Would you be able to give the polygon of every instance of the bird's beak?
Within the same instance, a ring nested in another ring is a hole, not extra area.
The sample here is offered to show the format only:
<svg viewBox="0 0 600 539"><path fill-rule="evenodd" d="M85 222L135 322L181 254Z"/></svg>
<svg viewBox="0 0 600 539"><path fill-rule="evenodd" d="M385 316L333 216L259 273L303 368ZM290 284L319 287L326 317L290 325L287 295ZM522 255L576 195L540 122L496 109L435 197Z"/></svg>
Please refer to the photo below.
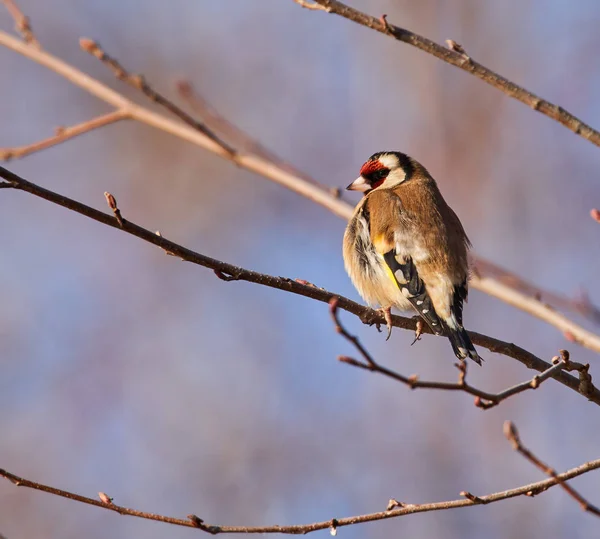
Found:
<svg viewBox="0 0 600 539"><path fill-rule="evenodd" d="M351 190L364 192L370 189L370 186L363 176L359 176L356 180L346 187L347 190Z"/></svg>

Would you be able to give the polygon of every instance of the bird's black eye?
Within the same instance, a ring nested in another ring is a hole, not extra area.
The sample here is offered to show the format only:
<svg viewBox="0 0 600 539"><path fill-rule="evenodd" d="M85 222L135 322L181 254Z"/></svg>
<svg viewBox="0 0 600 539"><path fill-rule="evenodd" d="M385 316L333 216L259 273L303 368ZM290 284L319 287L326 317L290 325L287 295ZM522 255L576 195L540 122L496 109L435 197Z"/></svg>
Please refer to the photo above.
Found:
<svg viewBox="0 0 600 539"><path fill-rule="evenodd" d="M389 173L389 169L381 169L374 172L373 172L371 176L373 181L379 181L385 178L386 178Z"/></svg>

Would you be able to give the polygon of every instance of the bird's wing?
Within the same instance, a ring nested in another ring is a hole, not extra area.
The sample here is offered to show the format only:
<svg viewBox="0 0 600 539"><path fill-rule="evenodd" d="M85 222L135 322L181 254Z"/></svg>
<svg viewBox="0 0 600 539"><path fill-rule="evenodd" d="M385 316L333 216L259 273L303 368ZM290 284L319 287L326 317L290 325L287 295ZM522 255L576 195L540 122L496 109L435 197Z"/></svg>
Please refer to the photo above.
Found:
<svg viewBox="0 0 600 539"><path fill-rule="evenodd" d="M425 285L410 254L411 249L410 240L410 222L403 213L401 198L389 190L371 192L367 201L367 209L370 214L370 228L371 238L377 252L382 256L389 271L388 275L400 289L403 295L427 323L435 334L439 335L444 333L444 325L435 310ZM406 241L401 240L405 237Z"/></svg>

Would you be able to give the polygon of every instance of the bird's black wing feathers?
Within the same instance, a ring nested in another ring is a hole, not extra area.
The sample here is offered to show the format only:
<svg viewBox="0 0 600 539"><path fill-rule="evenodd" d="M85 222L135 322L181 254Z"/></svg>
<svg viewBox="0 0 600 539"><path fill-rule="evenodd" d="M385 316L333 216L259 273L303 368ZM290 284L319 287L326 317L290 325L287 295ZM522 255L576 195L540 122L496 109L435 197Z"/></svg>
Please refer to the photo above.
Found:
<svg viewBox="0 0 600 539"><path fill-rule="evenodd" d="M468 291L467 284L465 280L461 285L455 286L454 290L453 301L451 309L454 314L459 325L462 326L463 324L463 302L467 299Z"/></svg>
<svg viewBox="0 0 600 539"><path fill-rule="evenodd" d="M393 249L384 254L384 259L391 271L399 287L403 294L425 321L436 335L442 335L444 332L444 325L436 313L426 289L425 284L419 276L416 268L410 256L401 262Z"/></svg>

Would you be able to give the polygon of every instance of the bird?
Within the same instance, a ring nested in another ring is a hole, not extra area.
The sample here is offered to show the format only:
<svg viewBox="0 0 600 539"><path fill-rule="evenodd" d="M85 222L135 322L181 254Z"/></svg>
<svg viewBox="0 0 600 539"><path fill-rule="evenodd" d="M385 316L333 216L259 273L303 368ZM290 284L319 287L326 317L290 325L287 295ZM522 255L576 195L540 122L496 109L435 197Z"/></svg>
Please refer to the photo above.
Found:
<svg viewBox="0 0 600 539"><path fill-rule="evenodd" d="M468 252L471 244L458 217L445 201L434 179L424 166L406 154L396 151L386 151L373 154L361 167L359 177L345 189L365 193L362 199L357 205L344 233L343 254L345 269L362 298L372 307L379 307L383 312L388 329L387 340L391 334L391 307L402 311L414 309L436 335L447 335L455 356L463 362L468 357L481 366L481 359L463 325L463 302L467 300L469 271Z"/></svg>

